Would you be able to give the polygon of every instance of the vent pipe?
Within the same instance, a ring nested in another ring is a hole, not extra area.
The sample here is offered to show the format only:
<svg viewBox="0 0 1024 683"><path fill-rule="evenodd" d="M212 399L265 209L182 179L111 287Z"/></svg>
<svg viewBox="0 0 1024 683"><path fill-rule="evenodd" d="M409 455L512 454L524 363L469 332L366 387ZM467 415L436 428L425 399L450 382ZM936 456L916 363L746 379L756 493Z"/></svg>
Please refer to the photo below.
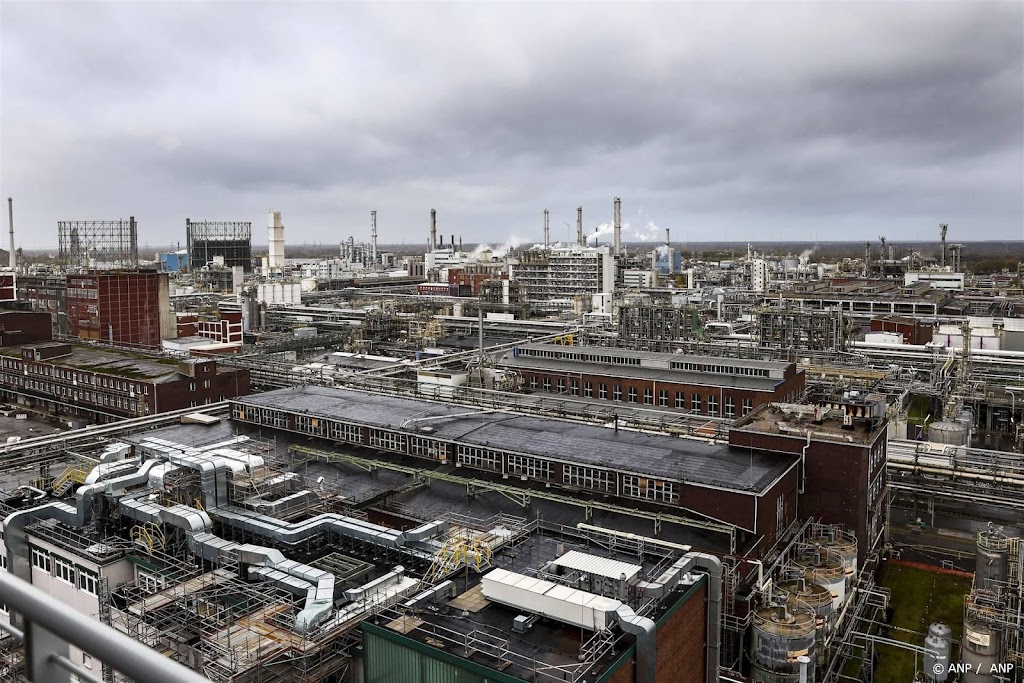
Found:
<svg viewBox="0 0 1024 683"><path fill-rule="evenodd" d="M621 242L621 199L617 197L614 200L614 255L617 257L621 256L621 251L622 247Z"/></svg>
<svg viewBox="0 0 1024 683"><path fill-rule="evenodd" d="M436 250L437 246L437 235L436 210L431 208L430 215L430 244L429 242L430 251Z"/></svg>
<svg viewBox="0 0 1024 683"><path fill-rule="evenodd" d="M10 242L9 247L9 265L12 270L15 270L17 266L15 246L14 228L13 219L13 198L8 197L9 217Z"/></svg>

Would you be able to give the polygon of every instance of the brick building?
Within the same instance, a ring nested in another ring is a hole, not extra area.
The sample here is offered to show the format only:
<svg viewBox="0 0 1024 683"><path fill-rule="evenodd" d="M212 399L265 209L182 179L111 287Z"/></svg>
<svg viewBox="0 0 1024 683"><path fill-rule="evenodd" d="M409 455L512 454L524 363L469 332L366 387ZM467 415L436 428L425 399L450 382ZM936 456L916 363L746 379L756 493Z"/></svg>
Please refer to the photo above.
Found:
<svg viewBox="0 0 1024 683"><path fill-rule="evenodd" d="M174 316L170 307L168 274L151 271L118 271L114 272L94 272L67 276L66 302L69 334L84 339L100 340L120 344L159 348L162 339L176 337L177 331Z"/></svg>
<svg viewBox="0 0 1024 683"><path fill-rule="evenodd" d="M892 315L874 317L869 325L872 332L895 332L901 334L905 344L922 345L932 341L934 329L933 325L916 318Z"/></svg>
<svg viewBox="0 0 1024 683"><path fill-rule="evenodd" d="M871 397L824 402L811 406L790 406L783 409L772 407L756 412L734 425L729 434L729 444L759 451L793 454L801 458L801 469L797 512L800 519L817 518L827 524L841 524L857 537L859 562L863 564L870 550L878 547L885 528L887 508L885 504L887 425L884 397Z"/></svg>
<svg viewBox="0 0 1024 683"><path fill-rule="evenodd" d="M91 420L108 421L194 407L248 394L250 387L249 370L219 368L215 360L193 360L177 361L72 344L50 342L0 349L0 392L6 400L42 409L55 414L84 417Z"/></svg>
<svg viewBox="0 0 1024 683"><path fill-rule="evenodd" d="M794 363L636 351L616 348L527 344L511 350L499 362L503 368L517 371L523 376L523 386L535 391L544 391L580 397L673 409L710 416L741 417L770 402L787 402L797 400L804 392L804 372L797 369Z"/></svg>
<svg viewBox="0 0 1024 683"><path fill-rule="evenodd" d="M0 311L0 347L16 346L27 343L52 341L52 334L53 318L51 314L43 312L27 311Z"/></svg>

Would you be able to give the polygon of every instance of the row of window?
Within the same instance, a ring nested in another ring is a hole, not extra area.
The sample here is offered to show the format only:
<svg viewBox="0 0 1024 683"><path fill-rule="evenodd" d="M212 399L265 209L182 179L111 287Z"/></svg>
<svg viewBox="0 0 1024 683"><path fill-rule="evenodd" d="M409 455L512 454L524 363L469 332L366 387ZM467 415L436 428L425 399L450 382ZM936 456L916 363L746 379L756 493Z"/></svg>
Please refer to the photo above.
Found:
<svg viewBox="0 0 1024 683"><path fill-rule="evenodd" d="M673 392L663 389L657 392L657 405L661 407L669 407L671 398L674 408L683 410L687 409L686 392L679 391ZM530 375L529 385L532 390L542 386L545 391L552 391L551 377L545 376L539 380L537 375ZM707 414L711 416L719 416L719 394L707 394L706 398L707 402ZM736 404L734 396L726 396L722 407L724 416L731 418L736 416ZM698 393L691 393L689 407L691 412L701 413L702 408L702 395ZM655 396L653 388L643 388L643 405L655 405ZM639 394L637 388L630 386L626 390L627 403L638 403ZM742 398L741 403L742 415L746 415L753 411L753 401L749 398ZM597 398L604 400L608 399L608 385L604 383L597 383ZM587 381L582 383L583 389L582 395L586 398L592 398L594 394L594 387L592 382ZM622 386L616 383L612 388L612 400L621 402L623 398ZM569 382L569 395L579 396L578 380L572 378ZM558 378L554 385L556 393L565 393L566 383L565 378Z"/></svg>
<svg viewBox="0 0 1024 683"><path fill-rule="evenodd" d="M23 361L15 358L5 357L0 362L2 367L30 375L36 375L55 378L79 384L92 385L103 388L146 395L149 395L149 385L145 383L134 382L102 375L75 371L52 365L28 362L23 365Z"/></svg>
<svg viewBox="0 0 1024 683"><path fill-rule="evenodd" d="M698 363L682 361L672 361L670 365L672 369L682 370L710 374L716 374L759 377L769 377L769 370L765 368L715 364L709 363Z"/></svg>
<svg viewBox="0 0 1024 683"><path fill-rule="evenodd" d="M33 567L51 575L69 585L76 586L81 590L94 596L98 594L98 578L96 574L88 570L73 564L71 560L60 556L42 548L31 546L31 563Z"/></svg>
<svg viewBox="0 0 1024 683"><path fill-rule="evenodd" d="M582 353L574 351L565 351L542 349L520 348L517 352L519 356L563 360L587 362L616 365L641 366L641 359L623 356Z"/></svg>

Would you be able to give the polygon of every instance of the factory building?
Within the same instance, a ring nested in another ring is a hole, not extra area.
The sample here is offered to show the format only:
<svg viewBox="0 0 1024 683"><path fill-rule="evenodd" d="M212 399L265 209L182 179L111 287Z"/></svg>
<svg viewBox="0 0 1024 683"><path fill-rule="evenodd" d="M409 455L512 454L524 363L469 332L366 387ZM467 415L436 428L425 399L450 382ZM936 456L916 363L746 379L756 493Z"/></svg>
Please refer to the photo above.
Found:
<svg viewBox="0 0 1024 683"><path fill-rule="evenodd" d="M788 304L779 306L764 306L757 310L757 323L758 343L761 348L796 351L842 351L847 337L846 322L840 309L824 310L799 308Z"/></svg>
<svg viewBox="0 0 1024 683"><path fill-rule="evenodd" d="M3 348L0 353L0 391L6 400L35 407L53 413L100 421L108 421L199 406L249 393L249 371L245 369L219 368L214 360L182 361L149 357L102 348L50 342Z"/></svg>
<svg viewBox="0 0 1024 683"><path fill-rule="evenodd" d="M383 457L410 456L437 466L453 465L471 477L517 479L532 487L619 498L630 505L648 504L710 520L729 528L731 551L743 547L754 553L765 551L796 516L796 458L785 454L767 454L717 443L584 425L491 410L467 415L464 409L431 402L335 388L299 387L243 397L232 402L232 418L238 422L320 438L378 452Z"/></svg>
<svg viewBox="0 0 1024 683"><path fill-rule="evenodd" d="M855 535L858 545L858 561L863 565L872 549L880 548L886 524L887 507L886 500L887 426L885 398L879 395L817 401L811 404L771 406L751 414L730 428L729 444L774 453L789 453L800 458L800 472L798 516L803 519L816 518L831 524L839 524Z"/></svg>
<svg viewBox="0 0 1024 683"><path fill-rule="evenodd" d="M575 245L568 247L553 248L546 250L526 250L515 259L510 260L511 277L516 278L525 289L528 304L532 312L549 314L572 310L576 307L589 308L593 295L614 291L616 283L616 263L610 247L587 247Z"/></svg>
<svg viewBox="0 0 1024 683"><path fill-rule="evenodd" d="M105 341L114 344L159 348L162 340L176 336L176 323L170 306L168 274L151 271L121 271L117 272L93 272L67 275L66 300L69 334L87 340Z"/></svg>
<svg viewBox="0 0 1024 683"><path fill-rule="evenodd" d="M804 393L804 373L792 363L640 351L605 347L565 346L550 344L524 344L505 354L498 363L504 368L517 371L522 375L524 387L537 392L547 392L635 405L655 406L715 417L735 418L747 415L757 408L771 402L794 402Z"/></svg>

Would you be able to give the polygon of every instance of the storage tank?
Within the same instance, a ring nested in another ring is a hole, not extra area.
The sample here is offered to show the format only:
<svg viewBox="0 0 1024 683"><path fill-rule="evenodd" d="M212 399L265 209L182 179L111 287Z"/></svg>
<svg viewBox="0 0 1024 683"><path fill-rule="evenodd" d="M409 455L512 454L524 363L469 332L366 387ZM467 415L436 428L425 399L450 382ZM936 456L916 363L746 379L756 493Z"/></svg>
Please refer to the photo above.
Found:
<svg viewBox="0 0 1024 683"><path fill-rule="evenodd" d="M826 550L830 555L837 556L843 564L845 573L845 595L851 595L853 587L856 582L858 554L856 537L837 528L828 529L825 535L810 538L809 542Z"/></svg>
<svg viewBox="0 0 1024 683"><path fill-rule="evenodd" d="M846 574L845 567L839 558L823 552L819 554L806 556L796 562L797 565L804 568L804 578L810 582L826 588L831 593L833 608L838 613L846 597Z"/></svg>
<svg viewBox="0 0 1024 683"><path fill-rule="evenodd" d="M989 528L978 533L976 568L974 587L978 589L991 591L995 592L1000 584L1005 584L1008 579L1009 539L990 523Z"/></svg>
<svg viewBox="0 0 1024 683"><path fill-rule="evenodd" d="M751 645L752 679L762 683L786 683L799 681L799 656L808 656L814 663L815 655L815 615L801 611L791 611L784 607L768 607L754 613ZM812 664L808 672L808 683L814 683L814 668Z"/></svg>
<svg viewBox="0 0 1024 683"><path fill-rule="evenodd" d="M967 445L968 433L968 429L960 422L938 421L929 425L928 430L928 440L932 442L961 446Z"/></svg>
<svg viewBox="0 0 1024 683"><path fill-rule="evenodd" d="M949 677L950 656L952 632L946 624L934 623L929 626L929 630L924 644L927 651L923 658L924 666L923 671L937 683L944 683Z"/></svg>
<svg viewBox="0 0 1024 683"><path fill-rule="evenodd" d="M787 599L787 604L790 608L800 611L808 611L814 614L815 622L815 640L818 645L819 649L823 648L827 638L834 626L835 613L831 591L820 585L801 579L790 581L785 581L777 584L777 591ZM819 664L827 663L827 658L819 658Z"/></svg>
<svg viewBox="0 0 1024 683"><path fill-rule="evenodd" d="M999 661L999 632L989 627L979 623L966 620L964 624L964 634L961 650L961 662L970 665L969 671L965 672L961 680L965 683L996 683L996 677L992 672L994 667Z"/></svg>

